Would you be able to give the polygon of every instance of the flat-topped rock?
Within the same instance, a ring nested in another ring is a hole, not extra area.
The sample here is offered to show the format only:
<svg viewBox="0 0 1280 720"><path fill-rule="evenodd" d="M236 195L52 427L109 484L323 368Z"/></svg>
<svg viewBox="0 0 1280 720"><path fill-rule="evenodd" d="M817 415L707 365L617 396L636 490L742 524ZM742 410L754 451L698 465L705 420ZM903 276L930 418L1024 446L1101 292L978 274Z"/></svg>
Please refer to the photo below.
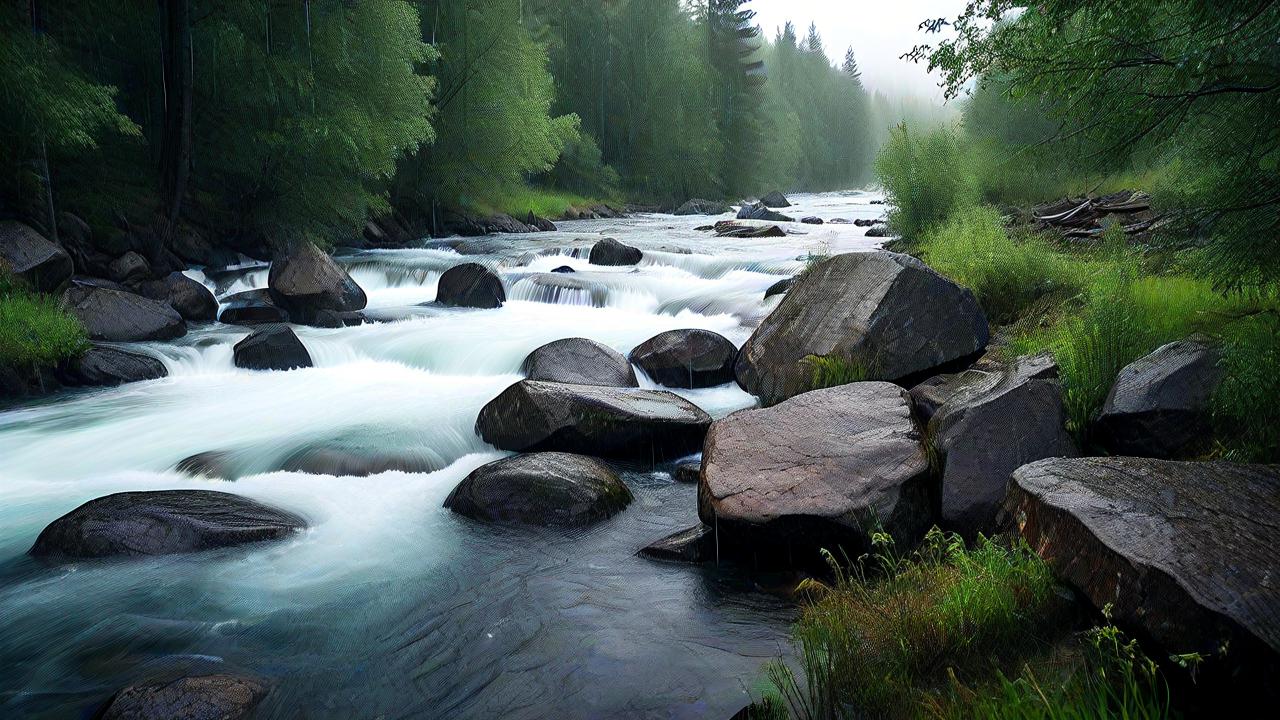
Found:
<svg viewBox="0 0 1280 720"><path fill-rule="evenodd" d="M239 720L249 717L251 712L267 694L268 688L265 683L255 678L225 674L214 674L179 678L171 681L140 684L127 687L115 694L96 718L100 720Z"/></svg>
<svg viewBox="0 0 1280 720"><path fill-rule="evenodd" d="M487 464L471 472L451 493L443 506L465 516L486 521L560 527L580 527L608 518L625 508L633 499L631 492L609 465L595 458L562 452L543 452L510 457Z"/></svg>
<svg viewBox="0 0 1280 720"><path fill-rule="evenodd" d="M1111 603L1115 620L1123 627L1139 628L1169 653L1202 652L1208 657L1228 646L1227 662L1242 665L1257 661L1275 664L1280 657L1280 581L1280 466L1241 465L1221 462L1185 462L1125 457L1049 459L1023 466L1013 473L1005 508L1021 533L1059 577L1073 585L1099 608Z"/></svg>
<svg viewBox="0 0 1280 720"><path fill-rule="evenodd" d="M125 342L175 339L186 334L187 326L182 316L169 306L132 293L106 287L86 285L72 285L63 295L62 306L82 322L90 339L111 342Z"/></svg>
<svg viewBox="0 0 1280 720"><path fill-rule="evenodd" d="M519 452L558 451L653 461L686 456L699 450L711 419L705 412L688 401L670 392L632 388L615 388L524 380L512 385L482 409L475 427L483 439L501 449Z"/></svg>
<svg viewBox="0 0 1280 720"><path fill-rule="evenodd" d="M713 423L704 443L698 513L705 524L718 528L722 551L776 554L794 552L793 559L842 545L853 556L869 547L869 534L879 525L904 546L921 535L934 523L930 499L929 463L904 390L886 382L864 382L804 393L770 408L739 411Z"/></svg>
<svg viewBox="0 0 1280 720"><path fill-rule="evenodd" d="M306 527L306 521L295 514L240 496L222 492L199 490L167 490L117 493L91 500L51 523L40 534L30 552L33 556L72 559L188 553L224 547L285 538Z"/></svg>
<svg viewBox="0 0 1280 720"><path fill-rule="evenodd" d="M627 358L617 351L593 340L582 338L566 338L543 345L529 354L522 363L521 370L529 380L614 387L638 387L638 381L634 370Z"/></svg>
<svg viewBox="0 0 1280 720"><path fill-rule="evenodd" d="M733 382L737 348L731 341L715 332L698 329L681 329L661 333L638 345L629 355L630 360L656 382L667 387L684 388L706 388Z"/></svg>

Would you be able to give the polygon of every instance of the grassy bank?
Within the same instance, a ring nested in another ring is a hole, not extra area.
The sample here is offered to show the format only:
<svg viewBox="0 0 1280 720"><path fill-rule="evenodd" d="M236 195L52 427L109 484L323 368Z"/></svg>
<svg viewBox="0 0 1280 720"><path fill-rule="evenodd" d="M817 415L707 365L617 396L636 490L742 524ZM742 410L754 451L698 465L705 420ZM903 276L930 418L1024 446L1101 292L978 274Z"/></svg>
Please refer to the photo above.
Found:
<svg viewBox="0 0 1280 720"><path fill-rule="evenodd" d="M0 368L8 368L24 375L56 364L83 351L88 344L84 330L77 319L58 308L55 299L30 292L11 276L0 270Z"/></svg>
<svg viewBox="0 0 1280 720"><path fill-rule="evenodd" d="M583 209L598 205L618 202L617 198L591 198L571 193L524 185L503 191L496 197L476 204L475 210L483 214L503 213L522 220L531 212L540 217L554 220L562 217L570 207Z"/></svg>

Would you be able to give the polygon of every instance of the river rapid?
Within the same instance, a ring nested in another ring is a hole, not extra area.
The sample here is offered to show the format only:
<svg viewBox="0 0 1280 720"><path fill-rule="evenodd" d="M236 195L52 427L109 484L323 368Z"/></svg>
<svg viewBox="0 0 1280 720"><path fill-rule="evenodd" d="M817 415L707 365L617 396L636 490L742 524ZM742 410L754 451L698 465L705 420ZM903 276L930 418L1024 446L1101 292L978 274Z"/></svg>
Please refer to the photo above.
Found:
<svg viewBox="0 0 1280 720"><path fill-rule="evenodd" d="M231 348L249 329L215 323L196 327L177 342L130 345L165 361L170 377L111 389L65 391L0 413L0 717L83 718L116 689L162 671L247 672L267 679L273 687L256 718L727 718L747 703L765 662L787 654L794 604L739 569L662 563L635 556L648 543L696 523L696 487L673 482L669 466L623 468L636 502L611 520L574 532L485 525L456 516L440 506L451 489L472 469L505 455L477 437L473 425L481 407L520 377L520 362L535 347L563 337L588 337L625 353L660 331L705 327L742 344L779 298L763 299L768 286L801 270L807 256L873 248L878 242L853 225L786 225L797 234L775 239L720 239L694 228L721 218L640 214L626 219L561 222L559 232L476 238L458 252L446 247L347 253L339 259L369 296L369 315L383 322L339 329L295 328L317 367L285 373L235 369ZM48 566L25 555L43 526L89 499L119 491L200 487L242 494L303 515L311 527L288 541L192 555ZM503 279L509 302L496 311L431 307L440 273L462 261L494 264ZM358 454L410 456L432 472L336 477L279 470L312 449L336 449ZM852 192L793 197L789 215L855 219L879 217L878 194ZM183 458L206 451L221 451L242 477L233 482L189 478L173 468ZM604 235L641 248L646 256L638 267L591 267L586 250ZM678 391L715 417L756 404L740 387ZM214 274L189 271L222 297L266 284L266 269ZM563 264L578 270L570 276L548 273Z"/></svg>

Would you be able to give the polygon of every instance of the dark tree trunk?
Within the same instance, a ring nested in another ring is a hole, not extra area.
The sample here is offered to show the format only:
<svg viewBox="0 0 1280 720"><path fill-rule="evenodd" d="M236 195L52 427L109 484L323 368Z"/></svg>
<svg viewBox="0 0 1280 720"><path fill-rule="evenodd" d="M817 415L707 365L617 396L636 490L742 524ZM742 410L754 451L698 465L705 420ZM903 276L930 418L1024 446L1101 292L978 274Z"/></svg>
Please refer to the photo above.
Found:
<svg viewBox="0 0 1280 720"><path fill-rule="evenodd" d="M192 110L193 106L192 43L190 16L190 0L158 0L163 18L162 46L163 74L165 94L164 130L162 135L160 168L162 197L165 203L166 227L166 241L172 236L180 215L190 173L192 142Z"/></svg>

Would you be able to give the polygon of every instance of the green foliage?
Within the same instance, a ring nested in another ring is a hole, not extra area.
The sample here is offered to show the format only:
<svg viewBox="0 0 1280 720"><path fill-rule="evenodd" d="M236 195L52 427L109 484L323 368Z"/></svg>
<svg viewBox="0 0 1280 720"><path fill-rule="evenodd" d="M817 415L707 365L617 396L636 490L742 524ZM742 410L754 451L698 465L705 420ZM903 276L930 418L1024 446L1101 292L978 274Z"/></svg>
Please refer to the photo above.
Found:
<svg viewBox="0 0 1280 720"><path fill-rule="evenodd" d="M867 380L871 374L867 368L861 364L836 355L826 356L808 355L800 361L811 368L811 389L821 389L839 386Z"/></svg>
<svg viewBox="0 0 1280 720"><path fill-rule="evenodd" d="M551 219L562 217L569 208L586 208L607 202L613 198L593 198L536 187L518 186L508 190L478 206L476 210L487 213L505 213L523 221L530 211L540 217Z"/></svg>
<svg viewBox="0 0 1280 720"><path fill-rule="evenodd" d="M566 141L557 163L545 177L545 181L551 188L565 192L612 198L619 196L621 179L615 169L604 163L602 153L594 138L585 131Z"/></svg>
<svg viewBox="0 0 1280 720"><path fill-rule="evenodd" d="M932 131L922 137L910 131L907 124L903 123L893 130L889 140L881 150L875 164L876 173L890 201L889 223L908 245L920 242L929 231L941 225L957 210L974 205L977 200L977 186L962 141L955 131L944 127Z"/></svg>
<svg viewBox="0 0 1280 720"><path fill-rule="evenodd" d="M1280 313L1273 307L1270 311L1244 317L1226 328L1222 363L1224 378L1214 401L1214 416L1218 436L1228 458L1248 462L1280 462L1280 407L1275 400L1280 397Z"/></svg>
<svg viewBox="0 0 1280 720"><path fill-rule="evenodd" d="M77 319L59 308L53 299L26 291L10 276L0 268L0 366L26 371L39 367L49 367L64 359L77 355L87 347L85 330Z"/></svg>

